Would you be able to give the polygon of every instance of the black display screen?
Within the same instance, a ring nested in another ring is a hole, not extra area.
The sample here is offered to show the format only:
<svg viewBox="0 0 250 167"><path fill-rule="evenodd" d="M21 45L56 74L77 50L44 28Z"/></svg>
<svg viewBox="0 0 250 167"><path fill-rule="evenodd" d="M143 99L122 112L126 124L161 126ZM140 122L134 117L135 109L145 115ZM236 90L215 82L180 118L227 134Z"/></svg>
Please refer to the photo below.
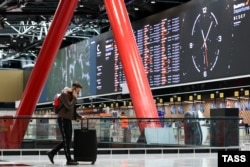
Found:
<svg viewBox="0 0 250 167"><path fill-rule="evenodd" d="M235 78L249 77L250 71L248 54L249 56L250 48L248 41L250 38L250 0L193 0L189 2L143 19L132 24L135 38L149 83L152 89L209 82L221 80L227 80ZM70 46L61 50L58 56L42 95L41 101L45 101L52 100L57 88L59 92L65 86L69 86L75 80L82 82L84 86L81 96L101 95L118 93L122 93L122 85L126 80L124 74L117 47L111 31L105 33L79 43Z"/></svg>
<svg viewBox="0 0 250 167"><path fill-rule="evenodd" d="M209 80L222 78L227 77L231 77L233 74L233 66L232 61L233 57L232 52L233 47L232 43L233 25L233 5L231 0L225 0L221 1L203 1L203 3L195 3L192 9L187 12L182 16L181 39L181 62L182 66L181 73L182 83L190 82L201 81L203 82Z"/></svg>
<svg viewBox="0 0 250 167"><path fill-rule="evenodd" d="M125 80L125 78L122 67L119 57L118 49L117 48L114 40L110 31L108 33L100 35L100 36L94 38L94 42L92 43L91 48L96 48L96 50L90 54L92 55L90 56L95 56L96 58L96 68L95 70L96 72L94 77L96 81L95 85L96 93L97 95L101 94L119 92L121 91L121 85Z"/></svg>
<svg viewBox="0 0 250 167"><path fill-rule="evenodd" d="M134 35L151 88L160 88L188 84L208 82L216 80L227 79L238 77L244 77L249 75L250 71L248 67L248 54L250 49L247 39L250 39L250 4L249 0L194 0L187 3L139 21L133 24ZM121 92L121 83L125 82L123 70L119 58L119 53L115 44L112 33L108 32L97 37L96 40L98 50L96 55L97 59L97 70L96 74L97 86L97 94Z"/></svg>
<svg viewBox="0 0 250 167"><path fill-rule="evenodd" d="M141 55L144 67L151 87L157 87L170 84L180 83L180 73L179 75L180 67L180 19L177 17L170 19L163 19L158 22L154 24L145 24L142 28L134 30L134 32L139 50Z"/></svg>

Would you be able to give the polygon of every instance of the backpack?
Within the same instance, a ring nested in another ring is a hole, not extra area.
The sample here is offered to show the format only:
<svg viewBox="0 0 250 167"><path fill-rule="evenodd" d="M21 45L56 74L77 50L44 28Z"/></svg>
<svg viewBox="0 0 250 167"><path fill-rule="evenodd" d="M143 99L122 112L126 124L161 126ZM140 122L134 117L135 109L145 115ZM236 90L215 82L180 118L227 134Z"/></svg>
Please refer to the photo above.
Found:
<svg viewBox="0 0 250 167"><path fill-rule="evenodd" d="M54 109L54 113L57 114L58 114L59 111L61 107L60 106L60 95L62 94L56 94L54 98L53 105Z"/></svg>

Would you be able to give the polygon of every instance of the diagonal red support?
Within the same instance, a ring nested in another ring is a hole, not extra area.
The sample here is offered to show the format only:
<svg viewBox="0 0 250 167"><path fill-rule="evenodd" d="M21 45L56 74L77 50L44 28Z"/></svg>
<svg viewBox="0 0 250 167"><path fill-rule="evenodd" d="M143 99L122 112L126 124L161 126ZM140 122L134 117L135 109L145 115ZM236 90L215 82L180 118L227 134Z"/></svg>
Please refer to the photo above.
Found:
<svg viewBox="0 0 250 167"><path fill-rule="evenodd" d="M22 96L20 104L15 117L28 117L32 116L41 93L44 86L49 75L49 73L52 67L63 38L73 15L79 0L60 0L52 22L47 35L41 49L37 59L36 64L31 74L28 82L24 92ZM4 147L9 148L16 148L20 147L21 143L26 131L27 127L29 123L29 119L16 119L10 132L6 139Z"/></svg>
<svg viewBox="0 0 250 167"><path fill-rule="evenodd" d="M131 97L134 107L137 118L158 118L158 114L154 102L152 94L144 68L140 55L134 36L124 1L125 0L104 0L106 8L111 25L114 36L117 46L124 71ZM160 127L160 124L154 123L140 123L139 126L141 131L143 131L145 127Z"/></svg>

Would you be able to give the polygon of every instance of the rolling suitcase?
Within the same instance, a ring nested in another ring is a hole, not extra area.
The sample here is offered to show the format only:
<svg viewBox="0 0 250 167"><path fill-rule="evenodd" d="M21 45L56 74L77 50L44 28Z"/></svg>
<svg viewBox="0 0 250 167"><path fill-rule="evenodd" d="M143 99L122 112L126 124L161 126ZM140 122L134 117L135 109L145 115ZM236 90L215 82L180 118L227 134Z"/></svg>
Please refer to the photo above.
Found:
<svg viewBox="0 0 250 167"><path fill-rule="evenodd" d="M81 129L75 129L74 132L74 147L73 145L74 151L73 150L74 156L74 160L79 161L90 161L92 165L93 164L95 163L97 156L97 143L96 130L94 129L89 129L88 126L88 121L87 124L87 128L83 127L83 124L81 120Z"/></svg>

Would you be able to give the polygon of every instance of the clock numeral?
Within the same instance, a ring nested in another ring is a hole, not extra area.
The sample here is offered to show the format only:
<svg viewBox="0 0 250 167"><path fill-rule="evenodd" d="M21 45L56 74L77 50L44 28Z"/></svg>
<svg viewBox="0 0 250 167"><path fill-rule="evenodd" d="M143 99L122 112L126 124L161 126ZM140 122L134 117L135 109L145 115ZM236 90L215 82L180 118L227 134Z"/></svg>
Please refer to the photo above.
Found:
<svg viewBox="0 0 250 167"><path fill-rule="evenodd" d="M202 10L205 15L207 12L207 7L203 7Z"/></svg>
<svg viewBox="0 0 250 167"><path fill-rule="evenodd" d="M220 36L222 35L218 36L217 40L219 41L217 42L222 42L222 36Z"/></svg>

